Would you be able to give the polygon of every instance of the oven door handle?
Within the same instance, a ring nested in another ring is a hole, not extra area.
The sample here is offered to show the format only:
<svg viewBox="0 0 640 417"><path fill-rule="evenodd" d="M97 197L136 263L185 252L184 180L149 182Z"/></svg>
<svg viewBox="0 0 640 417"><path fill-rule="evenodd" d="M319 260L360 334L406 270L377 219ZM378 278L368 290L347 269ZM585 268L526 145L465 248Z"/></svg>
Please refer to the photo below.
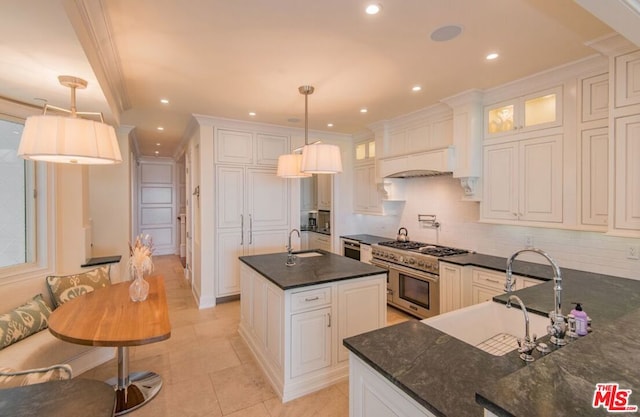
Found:
<svg viewBox="0 0 640 417"><path fill-rule="evenodd" d="M433 282L439 282L439 276L437 275L428 273L423 271L419 271L414 269L405 267L400 265L392 264L394 265L390 265L390 269L394 269L404 274L425 280Z"/></svg>

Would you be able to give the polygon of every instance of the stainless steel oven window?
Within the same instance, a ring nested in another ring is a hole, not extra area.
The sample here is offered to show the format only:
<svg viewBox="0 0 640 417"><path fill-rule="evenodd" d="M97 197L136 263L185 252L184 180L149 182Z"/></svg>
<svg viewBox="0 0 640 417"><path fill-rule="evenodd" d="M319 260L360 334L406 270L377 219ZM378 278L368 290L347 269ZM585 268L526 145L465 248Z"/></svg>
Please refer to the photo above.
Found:
<svg viewBox="0 0 640 417"><path fill-rule="evenodd" d="M343 250L343 256L354 259L359 261L361 260L360 255L360 244L356 242L353 242L345 240L343 244L344 249Z"/></svg>
<svg viewBox="0 0 640 417"><path fill-rule="evenodd" d="M430 282L421 280L402 273L399 273L399 297L402 299L429 310L430 308Z"/></svg>

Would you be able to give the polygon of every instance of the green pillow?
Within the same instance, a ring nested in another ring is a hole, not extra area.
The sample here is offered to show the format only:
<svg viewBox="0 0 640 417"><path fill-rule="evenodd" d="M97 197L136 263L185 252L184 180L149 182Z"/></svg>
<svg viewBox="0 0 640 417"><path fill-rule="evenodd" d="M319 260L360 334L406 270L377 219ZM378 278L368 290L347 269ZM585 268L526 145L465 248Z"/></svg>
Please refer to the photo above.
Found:
<svg viewBox="0 0 640 417"><path fill-rule="evenodd" d="M38 294L29 301L21 306L7 313L0 315L0 350L12 344L44 329L48 327L48 318L51 313L51 310L44 300L41 294Z"/></svg>
<svg viewBox="0 0 640 417"><path fill-rule="evenodd" d="M70 300L79 296L110 285L109 270L110 272L110 265L106 265L83 273L64 276L48 276L46 279L54 306L55 308Z"/></svg>

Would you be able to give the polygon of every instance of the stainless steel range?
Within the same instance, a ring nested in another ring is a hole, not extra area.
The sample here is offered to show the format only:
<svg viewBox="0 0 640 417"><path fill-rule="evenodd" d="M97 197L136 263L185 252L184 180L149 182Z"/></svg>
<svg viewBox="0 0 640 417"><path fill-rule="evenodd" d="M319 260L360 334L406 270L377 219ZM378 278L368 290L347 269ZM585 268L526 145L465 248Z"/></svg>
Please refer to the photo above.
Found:
<svg viewBox="0 0 640 417"><path fill-rule="evenodd" d="M469 252L465 250L418 242L385 241L372 246L372 264L388 270L387 299L388 304L421 318L431 317L440 313L439 296L439 258Z"/></svg>

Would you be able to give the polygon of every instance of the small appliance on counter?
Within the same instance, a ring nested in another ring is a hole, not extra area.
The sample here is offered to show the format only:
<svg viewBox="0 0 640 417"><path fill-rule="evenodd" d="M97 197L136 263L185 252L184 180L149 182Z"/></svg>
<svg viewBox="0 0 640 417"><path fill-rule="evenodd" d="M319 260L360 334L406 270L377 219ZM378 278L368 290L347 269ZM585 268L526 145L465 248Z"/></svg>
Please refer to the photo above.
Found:
<svg viewBox="0 0 640 417"><path fill-rule="evenodd" d="M318 224L317 222L318 218L318 212L316 211L310 211L308 215L308 227L310 230L314 230L317 228Z"/></svg>

